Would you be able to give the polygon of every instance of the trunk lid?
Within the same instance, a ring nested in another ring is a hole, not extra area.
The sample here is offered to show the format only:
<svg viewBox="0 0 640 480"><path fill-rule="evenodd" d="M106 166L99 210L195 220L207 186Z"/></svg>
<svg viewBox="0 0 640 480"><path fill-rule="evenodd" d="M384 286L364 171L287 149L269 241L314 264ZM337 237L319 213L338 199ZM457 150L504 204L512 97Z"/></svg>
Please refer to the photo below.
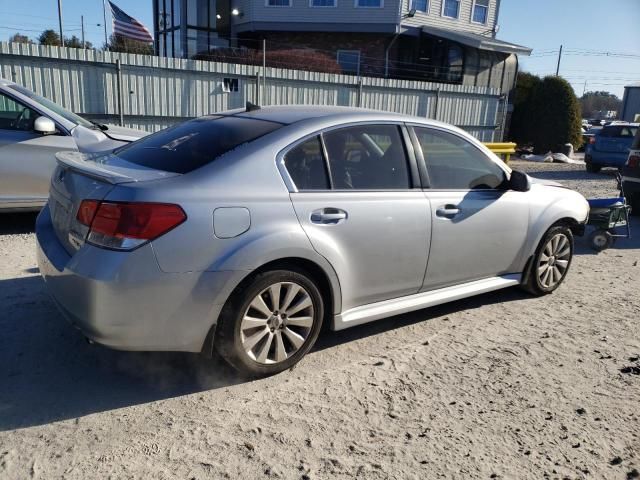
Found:
<svg viewBox="0 0 640 480"><path fill-rule="evenodd" d="M84 199L103 200L114 187L119 184L157 180L177 176L178 174L147 168L132 164L110 154L84 154L77 152L58 152L56 156L58 164L52 176L50 187L49 206L54 230L58 239L71 256L81 248L88 234L88 227L79 222L76 217L80 204Z"/></svg>

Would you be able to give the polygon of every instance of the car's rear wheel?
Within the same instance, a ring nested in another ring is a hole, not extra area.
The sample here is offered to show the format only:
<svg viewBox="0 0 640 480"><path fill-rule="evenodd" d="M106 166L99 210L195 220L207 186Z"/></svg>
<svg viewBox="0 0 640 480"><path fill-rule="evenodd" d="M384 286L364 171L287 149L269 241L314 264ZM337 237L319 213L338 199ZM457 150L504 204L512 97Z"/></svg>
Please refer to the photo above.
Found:
<svg viewBox="0 0 640 480"><path fill-rule="evenodd" d="M588 160L585 164L586 170L587 172L592 173L598 173L600 172L602 167L589 161Z"/></svg>
<svg viewBox="0 0 640 480"><path fill-rule="evenodd" d="M320 331L324 312L323 300L320 291L310 276L302 271L275 270L258 274L239 288L232 296L223 309L216 329L214 344L221 356L242 373L253 376L263 376L278 373L289 368L299 361L311 348L316 340Z"/></svg>
<svg viewBox="0 0 640 480"><path fill-rule="evenodd" d="M522 287L534 295L549 294L558 288L566 276L572 260L574 247L574 239L571 231L567 226L558 225L551 228L546 232L533 257L526 280Z"/></svg>

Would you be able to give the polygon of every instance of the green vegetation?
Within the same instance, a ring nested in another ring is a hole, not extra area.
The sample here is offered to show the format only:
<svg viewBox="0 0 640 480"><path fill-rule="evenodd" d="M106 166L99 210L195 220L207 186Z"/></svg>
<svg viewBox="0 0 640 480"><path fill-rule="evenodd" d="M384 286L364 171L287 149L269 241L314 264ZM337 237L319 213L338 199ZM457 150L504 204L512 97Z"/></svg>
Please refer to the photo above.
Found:
<svg viewBox="0 0 640 480"><path fill-rule="evenodd" d="M570 84L561 77L549 76L543 79L527 73L519 73L511 127L509 134L509 138L520 146L533 145L535 153L545 153L549 151L560 152L565 143L570 143L576 148L582 144L581 127L581 112L578 100Z"/></svg>

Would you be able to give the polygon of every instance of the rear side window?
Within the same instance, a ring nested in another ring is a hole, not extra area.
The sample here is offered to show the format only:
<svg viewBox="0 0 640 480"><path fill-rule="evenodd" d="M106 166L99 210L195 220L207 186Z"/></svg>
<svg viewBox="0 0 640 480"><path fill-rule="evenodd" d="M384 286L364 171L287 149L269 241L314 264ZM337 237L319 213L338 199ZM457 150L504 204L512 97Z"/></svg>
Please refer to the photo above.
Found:
<svg viewBox="0 0 640 480"><path fill-rule="evenodd" d="M312 190L328 190L330 187L321 145L320 138L317 136L305 141L288 151L284 158L286 168L294 183L299 191Z"/></svg>
<svg viewBox="0 0 640 480"><path fill-rule="evenodd" d="M245 143L250 142L282 127L281 123L248 118L228 116L213 116L200 118L182 123L141 139L117 149L113 154L131 163L150 168L182 174L190 172L210 163L222 155Z"/></svg>
<svg viewBox="0 0 640 480"><path fill-rule="evenodd" d="M376 125L369 124L337 129L322 134L327 152L334 189L359 190L401 190L410 188L410 177L408 167L408 161L399 126L395 125Z"/></svg>

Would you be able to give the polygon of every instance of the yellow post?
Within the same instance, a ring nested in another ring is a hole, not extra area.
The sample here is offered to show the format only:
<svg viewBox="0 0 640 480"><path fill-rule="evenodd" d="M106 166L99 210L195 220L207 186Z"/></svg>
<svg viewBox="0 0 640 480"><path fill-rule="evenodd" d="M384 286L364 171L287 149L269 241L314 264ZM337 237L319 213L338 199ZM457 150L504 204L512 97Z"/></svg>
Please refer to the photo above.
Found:
<svg viewBox="0 0 640 480"><path fill-rule="evenodd" d="M516 143L510 142L485 142L484 145L491 150L494 154L500 154L504 155L504 161L508 164L510 160L510 155L515 153Z"/></svg>

